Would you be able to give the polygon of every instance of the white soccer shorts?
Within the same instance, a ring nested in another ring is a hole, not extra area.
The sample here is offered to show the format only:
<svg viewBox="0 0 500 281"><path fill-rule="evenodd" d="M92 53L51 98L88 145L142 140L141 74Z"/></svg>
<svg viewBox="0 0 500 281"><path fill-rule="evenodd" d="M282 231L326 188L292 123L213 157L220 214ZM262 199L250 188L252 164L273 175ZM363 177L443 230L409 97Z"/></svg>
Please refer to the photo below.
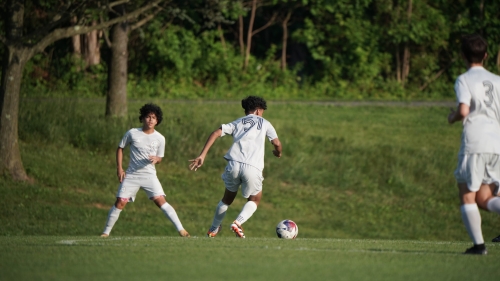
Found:
<svg viewBox="0 0 500 281"><path fill-rule="evenodd" d="M162 186L157 177L144 178L134 177L125 176L124 180L122 182L119 186L118 191L116 195L117 198L127 198L129 202L134 202L136 195L140 188L142 188L150 199L157 196L165 196Z"/></svg>
<svg viewBox="0 0 500 281"><path fill-rule="evenodd" d="M479 191L481 184L488 184L495 183L497 187L495 191L495 195L498 194L500 183L500 157L498 154L486 153L480 154L467 154L459 155L458 164L454 174L458 183L467 183L468 189L473 192Z"/></svg>
<svg viewBox="0 0 500 281"><path fill-rule="evenodd" d="M241 184L242 196L247 199L249 196L256 195L262 191L262 183L264 179L262 175L262 171L250 165L234 161L228 161L227 165L224 172L221 177L225 184L226 189L232 192L237 192Z"/></svg>

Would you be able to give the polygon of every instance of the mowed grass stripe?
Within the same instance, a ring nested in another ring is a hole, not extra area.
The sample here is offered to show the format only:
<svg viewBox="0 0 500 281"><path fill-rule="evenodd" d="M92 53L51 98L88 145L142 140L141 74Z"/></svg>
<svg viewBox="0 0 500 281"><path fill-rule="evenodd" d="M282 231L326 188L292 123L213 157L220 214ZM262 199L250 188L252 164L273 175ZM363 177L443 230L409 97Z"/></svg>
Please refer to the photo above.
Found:
<svg viewBox="0 0 500 281"><path fill-rule="evenodd" d="M244 240L235 238L210 239L201 237L188 239L173 237L116 237L108 239L89 237L25 236L21 237L0 237L0 250L4 253L0 258L0 275L2 280L30 280L112 280L117 277L126 280L145 280L163 278L169 280L227 280L236 278L246 280L427 280L497 280L500 272L497 265L500 250L498 244L488 243L489 256L467 256L460 254L468 245L468 242L342 239L309 239L283 240L276 238L249 238Z"/></svg>
<svg viewBox="0 0 500 281"><path fill-rule="evenodd" d="M215 238L223 241L228 240L229 243L236 242L233 240L238 240L235 245L215 245L218 247L244 249L278 250L289 251L339 251L354 252L377 253L427 254L443 254L462 255L462 249L470 246L470 242L454 241L424 241L390 240L336 239L314 239L300 238L293 240L287 240L275 241L279 238L247 238L243 241L237 238ZM148 242L152 241L160 245L168 243L171 248L171 243L180 242L179 239L186 240L182 238L162 237L114 237L105 239L98 238L84 239L74 239L55 241L56 244L87 246L140 247L145 246L136 242ZM460 249L458 251L440 252L418 251L410 251L406 249L409 247L414 247L418 248L418 244L422 249L445 245ZM498 255L500 245L495 243L489 243L488 247L490 251L490 255ZM188 243L195 244L200 243L192 239L208 240L204 237L192 237L187 241L182 241L182 244ZM255 246L249 246L245 243L249 240L255 240L262 244ZM323 247L303 247L304 244L319 244ZM364 249L359 245L370 246L378 246L379 248ZM214 242L200 241L202 243L212 243ZM266 244L275 245L270 246ZM386 248L380 248L382 246Z"/></svg>

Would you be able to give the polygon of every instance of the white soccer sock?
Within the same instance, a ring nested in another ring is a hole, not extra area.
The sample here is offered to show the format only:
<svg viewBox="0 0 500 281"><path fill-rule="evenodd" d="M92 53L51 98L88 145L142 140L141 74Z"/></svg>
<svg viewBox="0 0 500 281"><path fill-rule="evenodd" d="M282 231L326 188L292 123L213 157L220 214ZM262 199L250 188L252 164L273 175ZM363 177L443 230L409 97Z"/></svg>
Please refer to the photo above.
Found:
<svg viewBox="0 0 500 281"><path fill-rule="evenodd" d="M168 219L173 223L177 230L178 231L182 230L184 229L173 207L167 203L166 203L161 206L161 209Z"/></svg>
<svg viewBox="0 0 500 281"><path fill-rule="evenodd" d="M229 206L221 201L220 201L217 206L215 212L211 228L210 227L210 231L215 231L221 224L226 214L226 212Z"/></svg>
<svg viewBox="0 0 500 281"><path fill-rule="evenodd" d="M481 218L479 210L477 204L463 204L460 208L462 214L462 218L465 226L470 237L476 245L480 244L484 244L481 226Z"/></svg>
<svg viewBox="0 0 500 281"><path fill-rule="evenodd" d="M238 216L236 220L236 221L240 223L240 225L247 221L253 214L257 209L257 205L256 203L252 201L249 201L243 206L242 210Z"/></svg>
<svg viewBox="0 0 500 281"><path fill-rule="evenodd" d="M500 197L492 197L487 203L487 209L492 212L494 212L498 214L500 214Z"/></svg>
<svg viewBox="0 0 500 281"><path fill-rule="evenodd" d="M123 210L117 208L113 205L111 209L109 210L108 215L108 216L105 227L103 231L103 234L105 234L109 235L114 225L118 219L121 211Z"/></svg>

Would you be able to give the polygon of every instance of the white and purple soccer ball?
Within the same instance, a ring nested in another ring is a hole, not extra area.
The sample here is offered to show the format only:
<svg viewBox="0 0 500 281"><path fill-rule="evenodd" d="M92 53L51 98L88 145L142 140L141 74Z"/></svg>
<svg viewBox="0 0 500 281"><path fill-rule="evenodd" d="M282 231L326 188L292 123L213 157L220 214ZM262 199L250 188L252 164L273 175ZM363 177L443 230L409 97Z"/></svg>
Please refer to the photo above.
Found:
<svg viewBox="0 0 500 281"><path fill-rule="evenodd" d="M294 239L297 237L298 233L298 227L296 223L291 220L284 220L280 222L279 222L276 227L276 233L278 237L278 238L287 239Z"/></svg>

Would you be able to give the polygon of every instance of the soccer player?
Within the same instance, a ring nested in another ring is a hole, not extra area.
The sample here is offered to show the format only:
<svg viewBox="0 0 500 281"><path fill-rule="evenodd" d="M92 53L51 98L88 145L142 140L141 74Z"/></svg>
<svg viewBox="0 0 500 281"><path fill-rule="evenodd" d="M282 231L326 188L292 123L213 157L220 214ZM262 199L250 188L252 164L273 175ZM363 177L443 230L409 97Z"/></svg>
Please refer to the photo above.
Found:
<svg viewBox="0 0 500 281"><path fill-rule="evenodd" d="M143 106L140 110L140 114L139 119L142 124L142 128L134 128L129 130L122 139L116 152L117 176L120 183L116 197L116 201L109 212L105 227L101 237L108 237L121 212L128 202L133 202L139 189L142 188L146 193L149 199L153 201L163 212L168 219L174 224L180 236L185 237L190 237L189 233L184 229L173 207L166 202L163 189L156 175L155 165L161 162L164 155L165 145L165 137L155 130L155 126L161 123L163 118L161 109L159 106L150 103ZM130 144L130 161L126 172L122 169L123 149Z"/></svg>
<svg viewBox="0 0 500 281"><path fill-rule="evenodd" d="M264 159L265 139L267 137L274 147L273 153L276 157L280 158L282 154L282 146L279 140L276 132L272 124L262 117L264 112L267 108L266 101L259 97L253 96L249 96L242 100L242 107L244 108L246 116L240 118L230 123L221 125L218 129L212 132L198 157L191 160L190 169L195 171L203 165L206 156L210 148L217 138L227 135L232 135L234 142L224 157L227 161L227 165L222 176L225 186L225 191L222 200L217 204L212 224L206 235L212 238L216 236L220 230L222 221L225 216L227 210L234 200L241 184L242 196L248 199L237 218L233 222L230 227L237 237L245 238L244 231L242 226L255 212L262 197L262 183L264 179L262 173L264 166Z"/></svg>
<svg viewBox="0 0 500 281"><path fill-rule="evenodd" d="M483 68L483 63L487 56L487 43L480 35L467 35L461 39L461 51L468 70L456 79L455 88L458 106L456 111L452 107L447 119L450 124L459 121L463 121L463 129L457 167L455 171L455 177L457 181L463 222L474 245L463 254L476 254L483 255L487 254L482 234L480 213L478 207L482 209L500 214L500 198L496 196L499 190L500 170L500 77L491 73Z"/></svg>

